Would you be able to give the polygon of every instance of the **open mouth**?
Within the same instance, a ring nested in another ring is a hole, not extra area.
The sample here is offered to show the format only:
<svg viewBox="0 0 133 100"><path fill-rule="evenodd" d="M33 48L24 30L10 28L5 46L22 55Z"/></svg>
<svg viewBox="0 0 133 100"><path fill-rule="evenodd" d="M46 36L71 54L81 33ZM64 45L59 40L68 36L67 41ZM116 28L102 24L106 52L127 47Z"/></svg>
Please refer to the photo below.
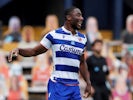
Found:
<svg viewBox="0 0 133 100"><path fill-rule="evenodd" d="M79 23L78 21L78 26L80 26L81 28L82 22L81 20Z"/></svg>

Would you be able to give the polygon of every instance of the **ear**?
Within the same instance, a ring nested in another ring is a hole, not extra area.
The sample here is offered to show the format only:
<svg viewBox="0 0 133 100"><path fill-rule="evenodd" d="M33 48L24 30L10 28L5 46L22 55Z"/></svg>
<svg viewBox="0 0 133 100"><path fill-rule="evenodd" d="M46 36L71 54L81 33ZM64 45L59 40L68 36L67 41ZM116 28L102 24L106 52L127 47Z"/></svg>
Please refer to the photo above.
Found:
<svg viewBox="0 0 133 100"><path fill-rule="evenodd" d="M71 20L71 16L69 15L66 16L67 20Z"/></svg>

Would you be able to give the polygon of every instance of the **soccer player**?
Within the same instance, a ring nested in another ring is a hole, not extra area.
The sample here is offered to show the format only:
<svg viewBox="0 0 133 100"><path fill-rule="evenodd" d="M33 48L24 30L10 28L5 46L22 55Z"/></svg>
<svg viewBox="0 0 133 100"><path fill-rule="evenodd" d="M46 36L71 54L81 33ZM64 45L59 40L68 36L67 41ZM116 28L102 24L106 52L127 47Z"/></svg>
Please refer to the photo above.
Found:
<svg viewBox="0 0 133 100"><path fill-rule="evenodd" d="M79 88L78 83L79 85L78 78L78 74L80 70L80 72L86 82L87 85L83 96L87 98L91 93L91 84L90 82L86 64L86 62L84 59L84 51L86 44L87 40L85 36L79 32L77 30L81 28L81 26L83 19L82 14L79 8L73 7L65 10L65 21L64 26L56 30L54 30L46 34L41 41L39 45L34 48L26 48L28 49L17 48L11 51L8 58L9 62L13 61L12 60L12 56L17 56L18 54L25 57L37 56L38 55L44 53L50 48L52 48L53 55L54 69L49 81L48 86L48 92L49 96L48 99L51 100L81 100L81 97Z"/></svg>

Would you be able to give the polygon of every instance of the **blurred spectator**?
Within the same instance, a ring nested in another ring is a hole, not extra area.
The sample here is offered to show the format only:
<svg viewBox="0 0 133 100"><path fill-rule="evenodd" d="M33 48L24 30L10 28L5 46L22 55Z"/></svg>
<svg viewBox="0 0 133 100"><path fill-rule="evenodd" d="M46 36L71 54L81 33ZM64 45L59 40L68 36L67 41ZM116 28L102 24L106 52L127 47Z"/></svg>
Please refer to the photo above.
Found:
<svg viewBox="0 0 133 100"><path fill-rule="evenodd" d="M116 58L113 53L112 47L107 43L109 42L104 42L103 45L104 43L102 50L102 57L103 55L106 59L109 70L110 70L114 67L113 64L113 63L116 59Z"/></svg>
<svg viewBox="0 0 133 100"><path fill-rule="evenodd" d="M6 97L8 92L9 78L9 71L8 66L6 61L5 56L1 50L0 52L0 99L5 100L5 96Z"/></svg>
<svg viewBox="0 0 133 100"><path fill-rule="evenodd" d="M21 35L20 30L21 26L20 19L16 16L12 16L9 20L8 29L5 33L4 36L5 34L4 38L4 42L8 43L13 42L20 42L21 40Z"/></svg>
<svg viewBox="0 0 133 100"><path fill-rule="evenodd" d="M113 100L132 100L132 96L128 89L127 82L126 84L128 72L126 68L122 67L120 67L119 70L119 74L116 76L115 77L117 78L114 90L112 92Z"/></svg>
<svg viewBox="0 0 133 100"><path fill-rule="evenodd" d="M19 87L21 91L22 95L23 93L23 98L24 100L28 100L28 84L24 77L22 73L22 67L19 62L17 57L14 57L14 59L12 63L11 65L10 63L10 74L11 78L15 76L16 77L18 78L19 83ZM12 84L12 83L11 82L11 84ZM12 95L13 95L13 94L12 93Z"/></svg>
<svg viewBox="0 0 133 100"><path fill-rule="evenodd" d="M47 84L47 83L49 79L52 69L50 68L52 68L51 65L52 65L50 59L50 51L47 52L47 53L39 55L37 60L36 65L32 70L32 86L35 87L44 87L45 86L46 88Z"/></svg>
<svg viewBox="0 0 133 100"><path fill-rule="evenodd" d="M25 98L23 98L20 86L20 82L19 81L18 76L12 76L10 80L10 84L9 93L7 97L7 100L22 100Z"/></svg>
<svg viewBox="0 0 133 100"><path fill-rule="evenodd" d="M126 21L126 28L122 33L122 37L121 35L123 43L122 49L123 47L122 52L123 56L127 51L130 51L133 55L133 14L129 15L128 14Z"/></svg>
<svg viewBox="0 0 133 100"><path fill-rule="evenodd" d="M107 79L107 77L109 73L106 61L107 60L103 57L102 57L101 53L103 44L102 40L95 40L92 44L92 48L93 54L89 57L87 58L87 62L88 70L90 74L90 78L92 85L92 92L94 93L93 98L95 100L109 100L109 90L106 85Z"/></svg>
<svg viewBox="0 0 133 100"><path fill-rule="evenodd" d="M34 39L34 34L35 34L34 30L32 26L24 26L22 30L22 41L19 43L18 48L25 48L29 47L32 48L36 46L37 44L37 43ZM25 57L20 57L19 55L19 59L20 61L22 66L33 66L35 63L36 58L34 57L27 58Z"/></svg>
<svg viewBox="0 0 133 100"><path fill-rule="evenodd" d="M111 45L109 41L104 41L103 45L104 43L102 50L102 57L103 55L106 59L109 70L110 71L112 71L120 66L121 61L114 55L112 44Z"/></svg>
<svg viewBox="0 0 133 100"><path fill-rule="evenodd" d="M21 75L19 76L18 76L20 84L20 86L23 96L24 100L29 100L28 87L28 83L24 77L25 76Z"/></svg>
<svg viewBox="0 0 133 100"><path fill-rule="evenodd" d="M45 87L46 89L48 82L48 81L50 77L52 70L52 66L51 55L52 51L50 50L48 51L44 54L39 55L37 59L37 61L35 65L32 70L32 87L37 87L39 89L40 88L44 88ZM48 94L46 91L45 99L48 100Z"/></svg>
<svg viewBox="0 0 133 100"><path fill-rule="evenodd" d="M6 100L6 98L8 90L5 77L3 76L5 75L0 74L0 99L5 100Z"/></svg>
<svg viewBox="0 0 133 100"><path fill-rule="evenodd" d="M98 22L96 18L92 16L93 17L88 17L87 21L86 22L86 30L85 28L87 37L88 40L87 45L87 50L90 51L91 51L91 44L97 39L102 39L102 37L99 31L98 26Z"/></svg>
<svg viewBox="0 0 133 100"><path fill-rule="evenodd" d="M126 28L123 32L122 35L122 39L125 44L133 44L133 14L129 15L128 14L126 21Z"/></svg>
<svg viewBox="0 0 133 100"><path fill-rule="evenodd" d="M109 42L104 42L104 44L102 50L102 56L106 58L106 60L109 72L109 76L108 79L109 77L109 82L111 87L114 87L114 82L116 77L114 76L118 74L118 70L117 70L120 64L121 63L119 59L116 58L113 52L113 48L109 45Z"/></svg>
<svg viewBox="0 0 133 100"><path fill-rule="evenodd" d="M18 57L14 57L14 59L12 63L10 65L10 76L16 75L17 76L23 75L22 74L22 67L19 62L18 59Z"/></svg>
<svg viewBox="0 0 133 100"><path fill-rule="evenodd" d="M2 53L4 52L0 52L0 73L4 75L4 77L8 79L9 77L9 67L8 67L6 59L4 54Z"/></svg>
<svg viewBox="0 0 133 100"><path fill-rule="evenodd" d="M131 52L127 52L122 58L122 62L126 63L128 67L128 79L130 91L132 91L133 93L133 59L131 54L129 53Z"/></svg>
<svg viewBox="0 0 133 100"><path fill-rule="evenodd" d="M59 26L58 17L57 16L53 14L49 14L46 18L45 23L45 28L42 33L42 37L47 33L53 30L58 28Z"/></svg>

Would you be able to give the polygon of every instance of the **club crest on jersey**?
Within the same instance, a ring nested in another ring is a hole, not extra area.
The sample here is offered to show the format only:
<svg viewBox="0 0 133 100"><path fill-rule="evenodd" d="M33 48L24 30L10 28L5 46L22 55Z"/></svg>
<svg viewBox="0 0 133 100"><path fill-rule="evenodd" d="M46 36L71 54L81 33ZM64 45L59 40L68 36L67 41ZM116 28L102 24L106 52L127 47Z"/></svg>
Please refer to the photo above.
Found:
<svg viewBox="0 0 133 100"><path fill-rule="evenodd" d="M71 41L71 45L75 45L75 42L73 41Z"/></svg>
<svg viewBox="0 0 133 100"><path fill-rule="evenodd" d="M77 40L82 41L81 37Z"/></svg>

